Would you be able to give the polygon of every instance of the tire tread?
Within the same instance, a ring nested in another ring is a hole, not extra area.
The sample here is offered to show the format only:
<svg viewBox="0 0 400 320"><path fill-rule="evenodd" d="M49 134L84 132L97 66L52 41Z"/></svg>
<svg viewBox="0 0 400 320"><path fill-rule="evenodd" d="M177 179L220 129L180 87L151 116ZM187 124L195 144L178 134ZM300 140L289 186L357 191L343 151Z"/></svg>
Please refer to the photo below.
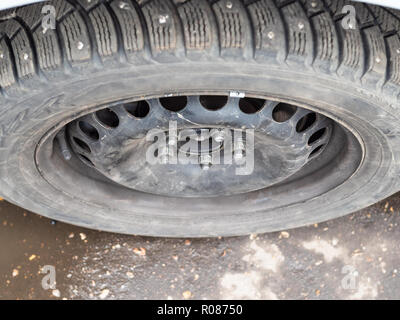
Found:
<svg viewBox="0 0 400 320"><path fill-rule="evenodd" d="M400 12L392 9L344 0L122 0L54 0L0 12L0 93L6 95L10 92L21 92L17 87L29 85L29 81L36 81L38 77L46 80L50 72L57 72L55 77L64 77L68 67L82 71L86 68L113 67L123 67L124 63L164 63L198 59L244 60L256 63L262 60L267 60L281 67L295 67L310 72L315 71L341 78L345 81L359 81L362 85L381 91L386 85L392 88L389 99L397 99L400 82ZM57 14L57 30L48 30L44 33L41 26L43 5L54 4ZM354 5L357 13L357 28L346 30L340 26L345 16L341 9L346 5Z"/></svg>

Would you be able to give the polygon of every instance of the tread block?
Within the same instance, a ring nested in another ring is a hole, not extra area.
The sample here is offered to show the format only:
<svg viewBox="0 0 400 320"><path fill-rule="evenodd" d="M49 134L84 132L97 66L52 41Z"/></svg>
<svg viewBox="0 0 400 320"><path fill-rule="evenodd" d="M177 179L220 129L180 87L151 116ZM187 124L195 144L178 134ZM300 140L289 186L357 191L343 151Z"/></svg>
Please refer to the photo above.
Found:
<svg viewBox="0 0 400 320"><path fill-rule="evenodd" d="M391 36L386 38L387 46L387 50L388 48L390 58L389 65L390 70L389 73L389 81L393 84L400 85L400 40L398 36L397 35L393 35Z"/></svg>
<svg viewBox="0 0 400 320"><path fill-rule="evenodd" d="M36 29L37 27L41 26L44 15L42 12L43 7L47 5L54 6L56 14L56 21L62 18L73 10L73 8L67 1L63 0L54 0L52 1L47 1L35 4L29 6L25 6L17 9L16 13L19 18L24 21L27 26L32 30Z"/></svg>
<svg viewBox="0 0 400 320"><path fill-rule="evenodd" d="M39 67L43 70L47 71L56 69L62 65L62 59L61 52L59 46L58 39L56 31L49 29L44 34L42 30L43 29L39 28L33 33L33 37L35 44L37 52Z"/></svg>
<svg viewBox="0 0 400 320"><path fill-rule="evenodd" d="M334 17L341 15L341 12L344 6L346 5L350 5L352 1L348 0L324 0L324 2L327 8L329 8L329 9ZM305 1L307 0L303 0Z"/></svg>
<svg viewBox="0 0 400 320"><path fill-rule="evenodd" d="M6 34L8 38L12 38L20 31L21 27L21 26L17 21L12 18L10 19L5 21L1 23L0 22L0 27L2 31L2 33Z"/></svg>
<svg viewBox="0 0 400 320"><path fill-rule="evenodd" d="M364 79L367 83L371 82L372 87L376 85L378 81L382 82L381 85L383 85L383 83L386 79L385 78L387 67L387 63L388 65L386 50L385 41L382 35L378 26L374 26L363 30L365 38L365 45L367 45L369 49L368 52L369 52L367 62Z"/></svg>
<svg viewBox="0 0 400 320"><path fill-rule="evenodd" d="M78 63L91 60L91 44L87 28L85 23L83 19L77 11L75 11L61 22L59 27L62 38L63 45L65 49L65 53L67 60L71 63Z"/></svg>
<svg viewBox="0 0 400 320"><path fill-rule="evenodd" d="M313 1L307 0L301 0L301 2L303 6L307 16L310 17L314 15L319 13L326 12L323 1L321 0L311 0Z"/></svg>
<svg viewBox="0 0 400 320"><path fill-rule="evenodd" d="M110 5L113 10L118 21L121 29L123 46L125 51L127 55L138 52L139 51L143 51L144 47L144 39L143 34L144 32L140 20L139 16L134 6L126 2L122 2L118 0L114 0L116 1L112 1Z"/></svg>
<svg viewBox="0 0 400 320"><path fill-rule="evenodd" d="M90 19L95 32L95 36L98 50L98 54L102 57L106 57L113 56L118 50L117 35L113 20L108 10L104 5L100 5L91 11L89 14Z"/></svg>
<svg viewBox="0 0 400 320"><path fill-rule="evenodd" d="M313 60L313 39L311 27L309 20L299 2L293 2L281 8L286 24L286 28L288 35L288 62L294 62L303 64L305 63L310 65Z"/></svg>
<svg viewBox="0 0 400 320"><path fill-rule="evenodd" d="M47 3L43 3L33 4L32 6L28 6L22 7L17 9L16 13L19 18L25 22L25 23L31 30L41 25L42 19L43 16L41 12L44 5L49 4L50 4L48 1Z"/></svg>
<svg viewBox="0 0 400 320"><path fill-rule="evenodd" d="M206 2L193 0L185 1L175 0L175 3L179 5L178 10L179 16L182 22L184 35L185 46L187 50L206 50L211 47L212 39L212 26L209 18L212 14ZM183 3L180 6L179 3Z"/></svg>
<svg viewBox="0 0 400 320"><path fill-rule="evenodd" d="M341 21L337 21L339 25L337 29L341 35L342 41L342 65L352 69L356 71L357 70L363 69L364 63L364 53L362 37L359 29L345 29L340 26Z"/></svg>
<svg viewBox="0 0 400 320"><path fill-rule="evenodd" d="M155 1L145 2L142 8L148 30L151 50L154 56L157 57L165 53L170 54L175 52L177 48L177 41L176 18L174 15L170 2L165 0L153 0Z"/></svg>
<svg viewBox="0 0 400 320"><path fill-rule="evenodd" d="M11 41L12 51L13 49L16 64L17 74L20 79L25 79L33 77L35 75L34 54L30 44L28 36L24 30L20 28L20 30Z"/></svg>
<svg viewBox="0 0 400 320"><path fill-rule="evenodd" d="M387 96L392 97L392 104L397 105L400 92L400 40L397 34L386 37L386 46L390 57L388 70L389 74L387 76L388 80L385 84L383 89Z"/></svg>
<svg viewBox="0 0 400 320"><path fill-rule="evenodd" d="M332 73L349 81L361 80L370 87L379 88L385 84L400 85L400 11L347 0L52 0L0 12L0 84L1 88L35 86L33 81L18 81L30 79L44 71L55 70L61 71L52 73L56 77L63 76L65 64L100 67L110 56L114 62L103 66L113 68L126 59L114 59L120 55L125 55L131 64L146 63L213 60L218 61L237 59L249 61L268 59L275 65L283 68L305 66L314 67L314 71ZM55 6L57 15L57 29L43 33L41 22L44 16L41 10L47 4ZM354 5L358 21L356 29L345 29L341 26L342 10L345 5Z"/></svg>
<svg viewBox="0 0 400 320"><path fill-rule="evenodd" d="M254 31L255 53L255 58L264 57L279 58L284 59L286 56L286 38L283 23L278 10L274 3L267 0L260 0L262 1L250 2L247 8L251 19Z"/></svg>
<svg viewBox="0 0 400 320"><path fill-rule="evenodd" d="M381 7L377 6L370 6L370 11L374 14L376 21L379 25L381 31L387 34L388 33L395 33L400 34L400 20L395 18L395 17L391 11L386 8Z"/></svg>
<svg viewBox="0 0 400 320"><path fill-rule="evenodd" d="M219 30L219 37L221 49L221 56L238 56L237 52L245 52L247 47L251 44L251 40L252 36L247 15L242 4L239 0L219 0L212 5L216 17Z"/></svg>
<svg viewBox="0 0 400 320"><path fill-rule="evenodd" d="M13 63L12 58L13 60L12 54L7 43L5 39L0 40L0 86L3 88L7 88L11 86L16 83L16 80L14 74Z"/></svg>
<svg viewBox="0 0 400 320"><path fill-rule="evenodd" d="M328 72L336 70L338 66L339 53L339 49L338 38L335 25L330 15L326 12L323 12L312 17L313 27L315 31L315 38L316 46L315 50L316 60L314 61L314 65L318 65L326 71Z"/></svg>
<svg viewBox="0 0 400 320"><path fill-rule="evenodd" d="M375 23L375 19L373 15L369 9L369 7L362 3L352 3L356 10L356 15L360 25L362 26L360 27L374 25Z"/></svg>

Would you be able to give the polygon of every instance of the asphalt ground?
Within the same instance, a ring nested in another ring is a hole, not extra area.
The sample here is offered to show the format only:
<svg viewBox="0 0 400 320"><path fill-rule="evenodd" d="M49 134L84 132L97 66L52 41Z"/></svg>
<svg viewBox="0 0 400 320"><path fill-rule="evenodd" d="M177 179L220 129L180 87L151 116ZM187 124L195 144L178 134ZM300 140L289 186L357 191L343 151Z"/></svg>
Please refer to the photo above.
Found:
<svg viewBox="0 0 400 320"><path fill-rule="evenodd" d="M0 299L325 299L400 299L400 240L400 193L373 206L345 217L324 223L282 232L229 238L187 239L171 239L121 235L89 230L49 220L0 200Z"/></svg>

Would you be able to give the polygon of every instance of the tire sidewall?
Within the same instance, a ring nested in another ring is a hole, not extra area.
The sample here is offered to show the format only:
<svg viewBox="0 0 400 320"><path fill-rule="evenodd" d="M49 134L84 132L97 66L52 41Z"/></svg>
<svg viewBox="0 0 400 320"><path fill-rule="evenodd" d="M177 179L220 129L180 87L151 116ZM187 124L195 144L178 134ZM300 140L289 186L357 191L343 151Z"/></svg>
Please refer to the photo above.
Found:
<svg viewBox="0 0 400 320"><path fill-rule="evenodd" d="M118 70L110 69L66 78L18 99L11 98L4 101L3 112L0 116L0 188L3 197L25 208L51 218L86 227L131 234L196 237L221 235L225 236L274 231L323 221L346 214L374 203L398 191L398 185L400 148L399 133L400 121L396 115L395 105L371 88L366 88L360 83L343 81L335 76L296 71L288 68L275 68L261 64L239 63L185 63L122 68ZM301 101L346 126L363 141L365 155L362 168L365 172L357 172L345 184L326 194L291 208L278 209L273 212L254 211L250 214L237 210L231 213L202 216L168 216L167 212L155 212L155 216L148 216L143 212L119 212L118 207L105 209L98 206L90 206L80 200L67 197L45 181L37 170L34 155L41 138L56 125L61 125L63 120L73 115L82 114L108 102L135 97L161 96L183 92L207 92L216 91L228 94L233 91L243 92L247 95L262 95Z"/></svg>

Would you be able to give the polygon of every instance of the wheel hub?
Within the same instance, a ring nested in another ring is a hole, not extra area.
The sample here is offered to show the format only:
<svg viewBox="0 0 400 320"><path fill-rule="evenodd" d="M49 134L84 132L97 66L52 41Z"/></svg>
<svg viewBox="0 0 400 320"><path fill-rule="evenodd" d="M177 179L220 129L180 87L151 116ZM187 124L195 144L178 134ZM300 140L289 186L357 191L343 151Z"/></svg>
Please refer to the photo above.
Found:
<svg viewBox="0 0 400 320"><path fill-rule="evenodd" d="M178 96L174 97L151 99L127 103L117 103L78 119L67 126L67 141L76 155L87 165L94 168L104 176L113 181L128 188L149 193L177 197L206 197L244 193L265 188L282 181L299 171L309 162L320 154L328 143L332 132L332 120L309 110L285 103L260 99L217 96Z"/></svg>

